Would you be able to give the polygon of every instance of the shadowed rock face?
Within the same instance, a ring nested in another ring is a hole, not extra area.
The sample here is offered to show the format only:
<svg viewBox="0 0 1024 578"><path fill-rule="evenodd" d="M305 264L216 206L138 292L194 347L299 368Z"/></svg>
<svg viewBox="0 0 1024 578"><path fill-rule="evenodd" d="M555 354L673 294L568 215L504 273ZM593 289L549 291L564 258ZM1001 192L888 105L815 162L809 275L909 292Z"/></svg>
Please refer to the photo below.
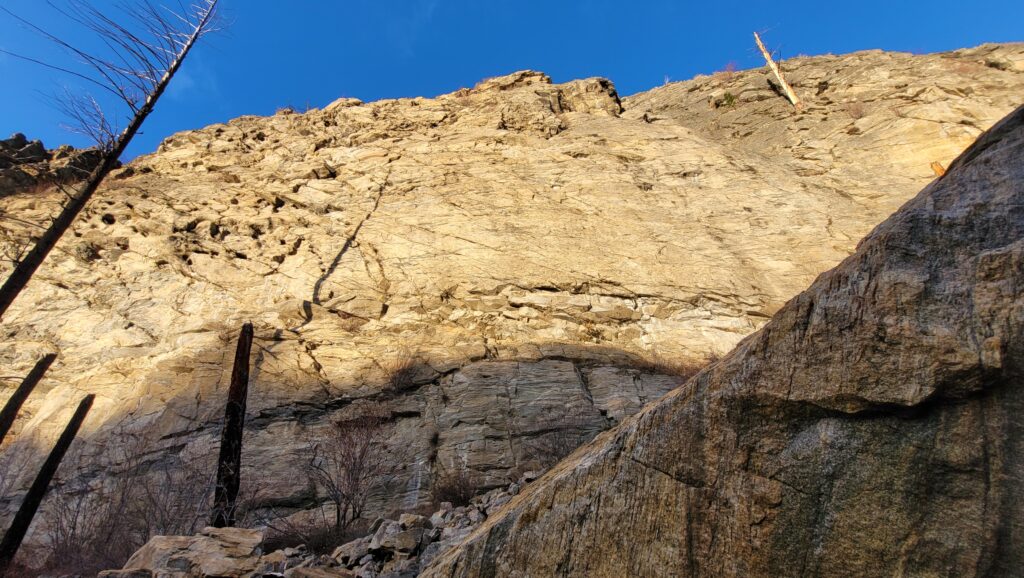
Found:
<svg viewBox="0 0 1024 578"><path fill-rule="evenodd" d="M528 488L458 548L435 562L425 576L663 576L1004 576L1017 575L1024 564L1024 162L1024 108L1020 108L992 129L955 162L949 171L866 237L854 254L784 306L763 329L743 341L732 353L656 404L594 440Z"/></svg>
<svg viewBox="0 0 1024 578"><path fill-rule="evenodd" d="M51 151L46 150L40 140L30 141L22 134L17 133L6 139L0 141L0 197L21 193L26 194L31 197L49 188L53 188L59 184L67 184L83 180L98 164L102 156L101 152L96 149L76 150L66 144Z"/></svg>

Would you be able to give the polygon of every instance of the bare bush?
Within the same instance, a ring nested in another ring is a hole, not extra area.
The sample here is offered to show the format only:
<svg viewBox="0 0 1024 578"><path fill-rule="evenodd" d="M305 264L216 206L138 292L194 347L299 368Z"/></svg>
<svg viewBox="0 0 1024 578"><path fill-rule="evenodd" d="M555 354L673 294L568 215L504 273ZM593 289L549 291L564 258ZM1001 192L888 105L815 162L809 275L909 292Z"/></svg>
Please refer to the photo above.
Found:
<svg viewBox="0 0 1024 578"><path fill-rule="evenodd" d="M86 575L106 569L121 567L135 551L155 535L192 535L204 527L211 509L215 482L216 462L213 450L198 454L170 454L148 437L122 434L101 448L84 444L77 445L61 465L62 476L56 480L40 514L48 555L42 569L51 574L69 573ZM238 502L236 517L243 526L253 518L249 514L258 497L258 484L248 484ZM96 467L101 455L111 465L105 469Z"/></svg>
<svg viewBox="0 0 1024 578"><path fill-rule="evenodd" d="M380 365L384 371L386 376L385 390L394 393L400 393L409 390L415 385L415 381L418 371L418 363L414 352L402 347L395 357L380 363Z"/></svg>
<svg viewBox="0 0 1024 578"><path fill-rule="evenodd" d="M98 481L94 472L90 476L87 467L95 457L88 455L90 448L85 444L80 443L75 445L62 463L58 476L44 504L42 515L50 555L42 568L51 573L77 572L82 573L94 573L105 569L119 567L148 537L140 520L135 495L137 479L130 475L110 476ZM129 470L137 468L140 445L133 439L130 446L117 446L122 468Z"/></svg>
<svg viewBox="0 0 1024 578"><path fill-rule="evenodd" d="M320 555L330 554L336 547L368 534L369 525L367 520L359 520L352 522L345 528L338 528L322 508L318 511L319 517L301 522L292 520L287 516L274 512L264 516L260 523L270 530L262 546L263 550L269 552L286 548L304 545L309 552Z"/></svg>
<svg viewBox="0 0 1024 578"><path fill-rule="evenodd" d="M212 452L204 456L185 459L166 460L150 466L137 491L138 506L141 511L140 521L144 524L147 536L164 535L191 535L204 527L209 517L215 486L216 465Z"/></svg>
<svg viewBox="0 0 1024 578"><path fill-rule="evenodd" d="M431 496L434 503L439 504L447 501L457 507L468 505L472 499L479 493L481 484L477 476L472 473L467 467L454 467L447 470L441 470L434 478L431 489Z"/></svg>
<svg viewBox="0 0 1024 578"><path fill-rule="evenodd" d="M733 81L736 75L737 65L736 61L729 61L722 70L717 71L713 74L713 78L723 83L728 83Z"/></svg>
<svg viewBox="0 0 1024 578"><path fill-rule="evenodd" d="M334 527L339 530L344 530L355 520L361 517L371 491L395 471L395 462L384 446L384 428L387 413L382 407L373 407L356 417L335 422L326 437L312 442L309 447L310 457L306 469L309 476L325 493L329 501L335 506Z"/></svg>
<svg viewBox="0 0 1024 578"><path fill-rule="evenodd" d="M529 458L536 461L537 465L544 470L549 469L573 452L577 448L594 437L599 431L585 416L577 415L569 415L558 418L539 422L533 428L539 433L524 443Z"/></svg>
<svg viewBox="0 0 1024 578"><path fill-rule="evenodd" d="M381 405L370 405L354 416L334 421L324 434L311 439L307 447L309 456L304 470L314 491L319 490L327 499L315 509L296 512L281 511L273 507L261 509L256 517L258 524L267 527L269 531L263 546L265 551L303 545L312 553L329 554L335 547L365 534L368 527L367 521L362 517L372 492L388 484L396 473L401 462L400 452L386 447L385 429L390 413Z"/></svg>

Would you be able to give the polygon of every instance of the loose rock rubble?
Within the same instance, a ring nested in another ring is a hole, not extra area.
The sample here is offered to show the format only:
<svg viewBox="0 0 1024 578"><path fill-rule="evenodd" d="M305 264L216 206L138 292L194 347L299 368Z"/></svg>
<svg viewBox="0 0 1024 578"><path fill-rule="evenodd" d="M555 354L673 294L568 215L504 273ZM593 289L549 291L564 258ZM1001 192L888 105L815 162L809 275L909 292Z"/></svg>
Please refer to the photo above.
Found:
<svg viewBox="0 0 1024 578"><path fill-rule="evenodd" d="M412 578L436 557L454 546L520 491L521 487L537 476L528 472L521 481L474 498L469 505L456 507L445 502L429 517L407 513L394 520L379 518L370 526L370 534L337 547L331 554L318 556L307 552L304 545L264 554L259 547L265 536L265 531L235 528L207 528L196 536L157 536L133 555L123 569L101 572L100 578L384 578Z"/></svg>
<svg viewBox="0 0 1024 578"><path fill-rule="evenodd" d="M467 506L454 507L451 503L442 503L439 510L428 518L412 514L404 514L396 521L379 519L373 524L374 534L338 547L332 555L333 560L360 578L408 578L414 576L437 556L460 542L476 527L519 492L521 484L516 482L505 489L496 489L475 499Z"/></svg>

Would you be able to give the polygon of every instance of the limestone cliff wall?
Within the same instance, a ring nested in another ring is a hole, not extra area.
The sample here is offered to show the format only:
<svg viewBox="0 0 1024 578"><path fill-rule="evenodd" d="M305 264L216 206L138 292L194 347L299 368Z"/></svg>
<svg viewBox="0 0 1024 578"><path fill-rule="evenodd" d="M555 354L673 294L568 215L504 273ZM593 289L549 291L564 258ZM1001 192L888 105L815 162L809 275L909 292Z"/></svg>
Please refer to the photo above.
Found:
<svg viewBox="0 0 1024 578"><path fill-rule="evenodd" d="M1024 560L1024 292L1024 106L984 135L940 178L868 235L855 253L785 305L764 328L740 343L728 356L658 402L581 449L518 496L460 546L437 561L423 576L1017 576Z"/></svg>
<svg viewBox="0 0 1024 578"><path fill-rule="evenodd" d="M109 181L4 319L0 358L6 376L23 375L44 352L60 356L18 425L19 444L47 444L85 392L99 396L84 432L86 463L79 476L99 485L126 465L118 450L133 436L146 436L149 463L185 461L213 452L237 329L251 319L256 330L245 456L271 502L301 509L318 501L294 474L306 458L301 450L335 418L359 411L368 402L383 404L390 414L390 445L412 449L403 477L376 497L378 508L420 503L438 466L462 463L496 485L535 459L536 441L565 428L576 441L588 439L679 384L672 374L681 362L727 351L766 322L787 300L853 251L859 239L934 177L931 162L946 165L983 130L1020 103L1022 45L996 45L936 55L865 53L794 60L789 74L810 105L799 115L774 93L763 70L698 78L622 99L607 79L555 83L539 72L519 72L443 96L362 103L344 98L320 110L239 119L169 137L157 152L130 163ZM0 197L2 214L43 223L60 195L36 191ZM32 232L5 221L5 250ZM403 366L413 371L402 389L389 388L390 375ZM16 491L3 504L7 510L19 500Z"/></svg>

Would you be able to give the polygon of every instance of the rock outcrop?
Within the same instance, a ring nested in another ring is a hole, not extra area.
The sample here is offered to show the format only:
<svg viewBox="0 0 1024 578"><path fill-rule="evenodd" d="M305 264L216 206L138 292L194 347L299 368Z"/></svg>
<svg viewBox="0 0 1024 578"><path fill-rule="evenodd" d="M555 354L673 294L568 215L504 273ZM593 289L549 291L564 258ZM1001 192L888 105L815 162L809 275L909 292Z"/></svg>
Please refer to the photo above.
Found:
<svg viewBox="0 0 1024 578"><path fill-rule="evenodd" d="M301 476L311 442L328 435L332 421L352 417L371 404L388 412L387 447L405 452L404 470L373 493L370 514L426 505L432 481L442 469L467 468L485 488L504 486L551 454L589 439L674 388L695 362L732 349L820 274L853 252L857 240L933 178L932 162L945 166L983 130L1021 103L1023 46L1014 44L919 56L875 52L795 60L787 71L809 106L800 115L774 93L763 70L728 73L673 84L622 100L608 80L592 79L556 84L539 72L519 72L444 96L363 103L344 98L320 110L244 118L169 137L154 154L138 158L112 177L6 315L0 353L5 375L23 375L44 352L60 356L16 425L16 446L48 445L84 392L98 395L83 432L80 467L64 476L93 492L126 473L200 463L215 454L235 335L245 320L256 325L244 458L265 505L290 514L318 507L325 495ZM43 223L62 197L53 191L0 197L0 214ZM35 231L4 220L6 253ZM9 515L32 469L0 485L15 489L0 504ZM125 447L146 448L127 457Z"/></svg>
<svg viewBox="0 0 1024 578"><path fill-rule="evenodd" d="M765 327L685 385L581 449L526 489L459 546L437 560L423 576L867 576L1015 576L1024 565L1024 246L1024 106L995 126L952 164L950 170L867 236L854 254L784 306Z"/></svg>
<svg viewBox="0 0 1024 578"><path fill-rule="evenodd" d="M99 578L150 578L156 576L163 578L220 577L251 576L259 570L261 561L260 546L264 537L262 531L234 528L206 528L195 536L156 536L131 557L123 569L101 572Z"/></svg>
<svg viewBox="0 0 1024 578"><path fill-rule="evenodd" d="M446 501L429 517L413 514L402 514L396 521L378 517L370 527L370 534L336 547L329 555L312 553L303 545L266 552L259 547L265 540L264 532L259 530L206 528L195 536L156 536L132 556L122 569L99 572L99 578L288 578L406 578L414 576L435 557L460 543L472 530L509 501L532 476L528 476L505 489L499 488L473 499L470 504L456 507Z"/></svg>
<svg viewBox="0 0 1024 578"><path fill-rule="evenodd" d="M84 179L98 164L101 158L101 153L95 149L76 150L66 144L53 150L47 150L40 140L29 141L22 133L17 133L6 139L0 141L0 197L23 192L35 193L57 184L67 184Z"/></svg>

